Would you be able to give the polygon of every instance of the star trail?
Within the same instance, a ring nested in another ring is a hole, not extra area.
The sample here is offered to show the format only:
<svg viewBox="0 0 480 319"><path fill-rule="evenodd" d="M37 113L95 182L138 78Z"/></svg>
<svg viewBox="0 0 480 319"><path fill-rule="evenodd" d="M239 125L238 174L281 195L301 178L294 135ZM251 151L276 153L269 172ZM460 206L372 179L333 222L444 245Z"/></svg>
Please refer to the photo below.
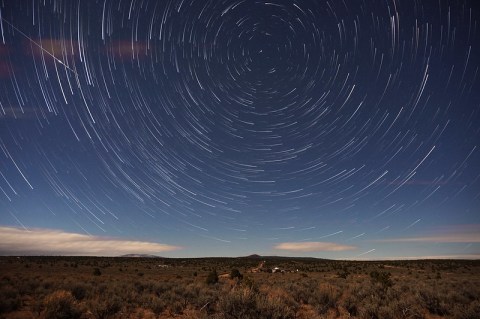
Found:
<svg viewBox="0 0 480 319"><path fill-rule="evenodd" d="M148 252L169 256L236 256L252 254L301 255L330 258L402 258L436 256L475 258L480 257L480 9L477 1L417 0L310 1L202 0L43 1L5 1L0 4L0 224L4 230L0 240L0 253L25 253L23 238L35 242L35 234L54 234L52 241L60 242L64 233L102 242L104 237L131 243L150 243Z"/></svg>

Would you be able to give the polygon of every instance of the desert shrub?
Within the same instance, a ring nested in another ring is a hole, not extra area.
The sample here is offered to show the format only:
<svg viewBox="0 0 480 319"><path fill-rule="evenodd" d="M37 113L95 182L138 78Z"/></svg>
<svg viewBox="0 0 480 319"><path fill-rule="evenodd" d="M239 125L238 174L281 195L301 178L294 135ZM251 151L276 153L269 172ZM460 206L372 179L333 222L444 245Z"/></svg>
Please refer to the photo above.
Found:
<svg viewBox="0 0 480 319"><path fill-rule="evenodd" d="M452 317L455 319L478 319L480 315L480 301L476 300L468 305L465 304L461 305L456 305L453 310Z"/></svg>
<svg viewBox="0 0 480 319"><path fill-rule="evenodd" d="M247 288L253 291L258 291L258 286L256 282L250 277L246 277L244 278L243 279L241 284L242 286L243 287Z"/></svg>
<svg viewBox="0 0 480 319"><path fill-rule="evenodd" d="M215 269L212 271L207 275L206 282L209 285L216 284L218 281L219 280L218 275Z"/></svg>
<svg viewBox="0 0 480 319"><path fill-rule="evenodd" d="M351 315L366 319L395 319L399 318L408 319L424 319L423 308L419 297L411 291L402 293L402 287L389 289L386 291L378 290L378 287L361 285L355 285L345 299L343 304L345 308Z"/></svg>
<svg viewBox="0 0 480 319"><path fill-rule="evenodd" d="M166 304L164 301L157 297L152 297L148 302L146 306L153 311L154 314L159 315L166 309Z"/></svg>
<svg viewBox="0 0 480 319"><path fill-rule="evenodd" d="M103 295L107 292L108 288L107 284L105 283L101 283L99 284L95 287L95 291L97 295Z"/></svg>
<svg viewBox="0 0 480 319"><path fill-rule="evenodd" d="M208 289L211 287L208 287L202 284L198 284L195 288L196 297L190 302L192 302L194 307L199 308L199 309L206 306L206 305L210 305L207 310L211 310L212 306L218 299L218 290L214 289Z"/></svg>
<svg viewBox="0 0 480 319"><path fill-rule="evenodd" d="M320 314L324 314L331 308L336 308L339 299L342 293L335 287L329 284L322 284L310 295L309 300L309 304L316 308L316 309Z"/></svg>
<svg viewBox="0 0 480 319"><path fill-rule="evenodd" d="M256 310L256 302L255 293L251 289L245 288L244 289L234 290L227 294L221 296L218 303L219 309L223 315L224 318L229 319L234 319L238 318L247 319L256 319L258 318Z"/></svg>
<svg viewBox="0 0 480 319"><path fill-rule="evenodd" d="M174 303L170 305L170 309L172 313L176 314L180 314L185 310L185 306L183 302L179 301L175 301Z"/></svg>
<svg viewBox="0 0 480 319"><path fill-rule="evenodd" d="M357 303L354 297L350 295L346 297L343 303L343 306L346 310L348 312L349 316L354 316L354 317L358 315L358 308Z"/></svg>
<svg viewBox="0 0 480 319"><path fill-rule="evenodd" d="M172 290L168 290L162 295L162 299L167 305L171 305L170 306L175 304L178 303L182 304L182 308L183 308L184 302L184 300L181 295L180 295L176 293Z"/></svg>
<svg viewBox="0 0 480 319"><path fill-rule="evenodd" d="M295 318L296 310L290 307L281 299L277 297L276 298L272 298L265 296L261 295L257 295L256 302L257 314L258 312L257 318L282 319L291 319Z"/></svg>
<svg viewBox="0 0 480 319"><path fill-rule="evenodd" d="M393 286L393 282L391 279L391 274L388 272L380 272L374 271L370 273L370 277L373 284L380 285L380 287L384 290L385 290L390 287Z"/></svg>
<svg viewBox="0 0 480 319"><path fill-rule="evenodd" d="M171 289L171 287L166 283L157 283L153 285L152 291L156 296L160 296L163 294L167 291Z"/></svg>
<svg viewBox="0 0 480 319"><path fill-rule="evenodd" d="M245 287L244 288L233 290L226 294L220 296L218 303L218 309L220 312L221 318L230 319L238 318L247 319L292 319L296 317L299 306L292 298L283 298L287 296L276 295L276 296L267 295Z"/></svg>
<svg viewBox="0 0 480 319"><path fill-rule="evenodd" d="M94 268L93 273L94 276L100 276L102 274L99 268Z"/></svg>
<svg viewBox="0 0 480 319"><path fill-rule="evenodd" d="M47 280L43 281L42 285L43 289L47 290L52 289L52 288L54 285L52 281L48 281Z"/></svg>
<svg viewBox="0 0 480 319"><path fill-rule="evenodd" d="M369 319L384 319L378 316L379 308L378 302L377 302L372 298L368 298L362 302L362 307L361 307L359 312L360 314L360 318Z"/></svg>
<svg viewBox="0 0 480 319"><path fill-rule="evenodd" d="M104 319L112 317L120 311L122 302L119 298L114 296L110 296L103 300L92 300L89 304L90 310L96 319Z"/></svg>
<svg viewBox="0 0 480 319"><path fill-rule="evenodd" d="M399 292L393 292L389 297L386 303L387 305L391 304L391 306L394 310L395 318L414 319L424 319L424 310L421 305L419 298L415 295L410 293L402 294ZM391 301L394 300L394 302Z"/></svg>
<svg viewBox="0 0 480 319"><path fill-rule="evenodd" d="M404 318L395 312L397 310L394 303L390 303L388 304L380 304L376 305L378 306L376 313L377 318L385 319L391 319Z"/></svg>
<svg viewBox="0 0 480 319"><path fill-rule="evenodd" d="M39 280L32 278L31 279L23 280L19 282L16 283L15 286L17 288L20 295L29 294L33 293L40 285L40 284Z"/></svg>
<svg viewBox="0 0 480 319"><path fill-rule="evenodd" d="M71 319L80 318L81 312L75 302L75 300L70 292L63 290L58 290L47 296L44 301L44 306L43 317L50 319Z"/></svg>
<svg viewBox="0 0 480 319"><path fill-rule="evenodd" d="M230 273L230 278L233 279L237 278L242 280L243 276L238 269L232 269Z"/></svg>
<svg viewBox="0 0 480 319"><path fill-rule="evenodd" d="M138 294L142 294L146 289L147 288L148 288L146 284L145 286L145 283L137 281L135 281L134 284L135 290Z"/></svg>
<svg viewBox="0 0 480 319"><path fill-rule="evenodd" d="M476 300L480 297L480 291L476 285L469 282L464 282L460 285L455 284L447 288L441 289L449 291L443 299L448 301L452 306L462 304L467 305Z"/></svg>
<svg viewBox="0 0 480 319"><path fill-rule="evenodd" d="M86 297L87 291L86 286L82 284L76 284L71 288L71 292L73 296L76 300L82 300Z"/></svg>
<svg viewBox="0 0 480 319"><path fill-rule="evenodd" d="M0 291L0 313L6 313L17 310L19 309L21 305L21 301L20 296L17 290L11 286L4 286Z"/></svg>
<svg viewBox="0 0 480 319"><path fill-rule="evenodd" d="M314 292L318 284L317 281L313 280L303 280L303 281L291 283L292 284L287 285L287 289L290 293L295 301L298 303L304 303L308 304L310 299L310 297Z"/></svg>
<svg viewBox="0 0 480 319"><path fill-rule="evenodd" d="M194 304L199 305L198 303L200 300L200 305L203 300L201 297L201 291L200 287L194 284L188 284L188 285L184 287L184 288L179 295L183 298L186 307L188 303L189 304Z"/></svg>
<svg viewBox="0 0 480 319"><path fill-rule="evenodd" d="M447 315L448 313L448 309L444 302L440 297L437 292L435 292L429 288L426 288L421 290L419 294L424 305L428 310L431 314L443 315Z"/></svg>

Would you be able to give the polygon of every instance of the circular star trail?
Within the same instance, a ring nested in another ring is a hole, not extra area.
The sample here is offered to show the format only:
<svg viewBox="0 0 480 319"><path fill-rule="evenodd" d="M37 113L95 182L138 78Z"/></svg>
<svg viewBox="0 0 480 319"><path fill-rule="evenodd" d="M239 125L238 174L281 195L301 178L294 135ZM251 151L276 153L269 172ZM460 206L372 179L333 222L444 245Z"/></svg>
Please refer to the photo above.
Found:
<svg viewBox="0 0 480 319"><path fill-rule="evenodd" d="M480 171L479 8L474 1L245 1L170 0L166 1L27 1L3 3L1 9L0 80L0 151L1 223L25 227L63 228L71 231L126 236L178 242L186 246L195 241L238 247L263 240L274 242L310 241L328 237L344 243L407 234L419 227L479 223Z"/></svg>

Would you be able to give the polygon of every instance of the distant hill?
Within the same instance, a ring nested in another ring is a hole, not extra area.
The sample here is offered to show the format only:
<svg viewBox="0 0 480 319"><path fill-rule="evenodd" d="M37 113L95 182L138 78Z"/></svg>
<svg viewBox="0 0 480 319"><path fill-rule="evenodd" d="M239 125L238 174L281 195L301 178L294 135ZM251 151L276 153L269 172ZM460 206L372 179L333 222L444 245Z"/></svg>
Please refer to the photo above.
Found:
<svg viewBox="0 0 480 319"><path fill-rule="evenodd" d="M164 258L159 256L147 254L125 254L125 255L118 256L120 257L135 258Z"/></svg>

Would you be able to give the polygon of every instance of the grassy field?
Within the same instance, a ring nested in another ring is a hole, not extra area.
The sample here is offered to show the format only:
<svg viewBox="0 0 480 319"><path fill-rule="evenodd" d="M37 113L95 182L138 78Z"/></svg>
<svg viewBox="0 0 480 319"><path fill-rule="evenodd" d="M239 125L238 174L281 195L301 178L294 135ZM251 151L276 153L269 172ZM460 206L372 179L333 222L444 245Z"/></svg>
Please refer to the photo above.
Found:
<svg viewBox="0 0 480 319"><path fill-rule="evenodd" d="M0 257L0 318L220 318L252 319L271 318L376 318L380 319L397 318L480 318L480 261L443 260L362 262L346 261L332 261L316 259L262 257L240 258L209 258L187 259L136 258L57 257Z"/></svg>

